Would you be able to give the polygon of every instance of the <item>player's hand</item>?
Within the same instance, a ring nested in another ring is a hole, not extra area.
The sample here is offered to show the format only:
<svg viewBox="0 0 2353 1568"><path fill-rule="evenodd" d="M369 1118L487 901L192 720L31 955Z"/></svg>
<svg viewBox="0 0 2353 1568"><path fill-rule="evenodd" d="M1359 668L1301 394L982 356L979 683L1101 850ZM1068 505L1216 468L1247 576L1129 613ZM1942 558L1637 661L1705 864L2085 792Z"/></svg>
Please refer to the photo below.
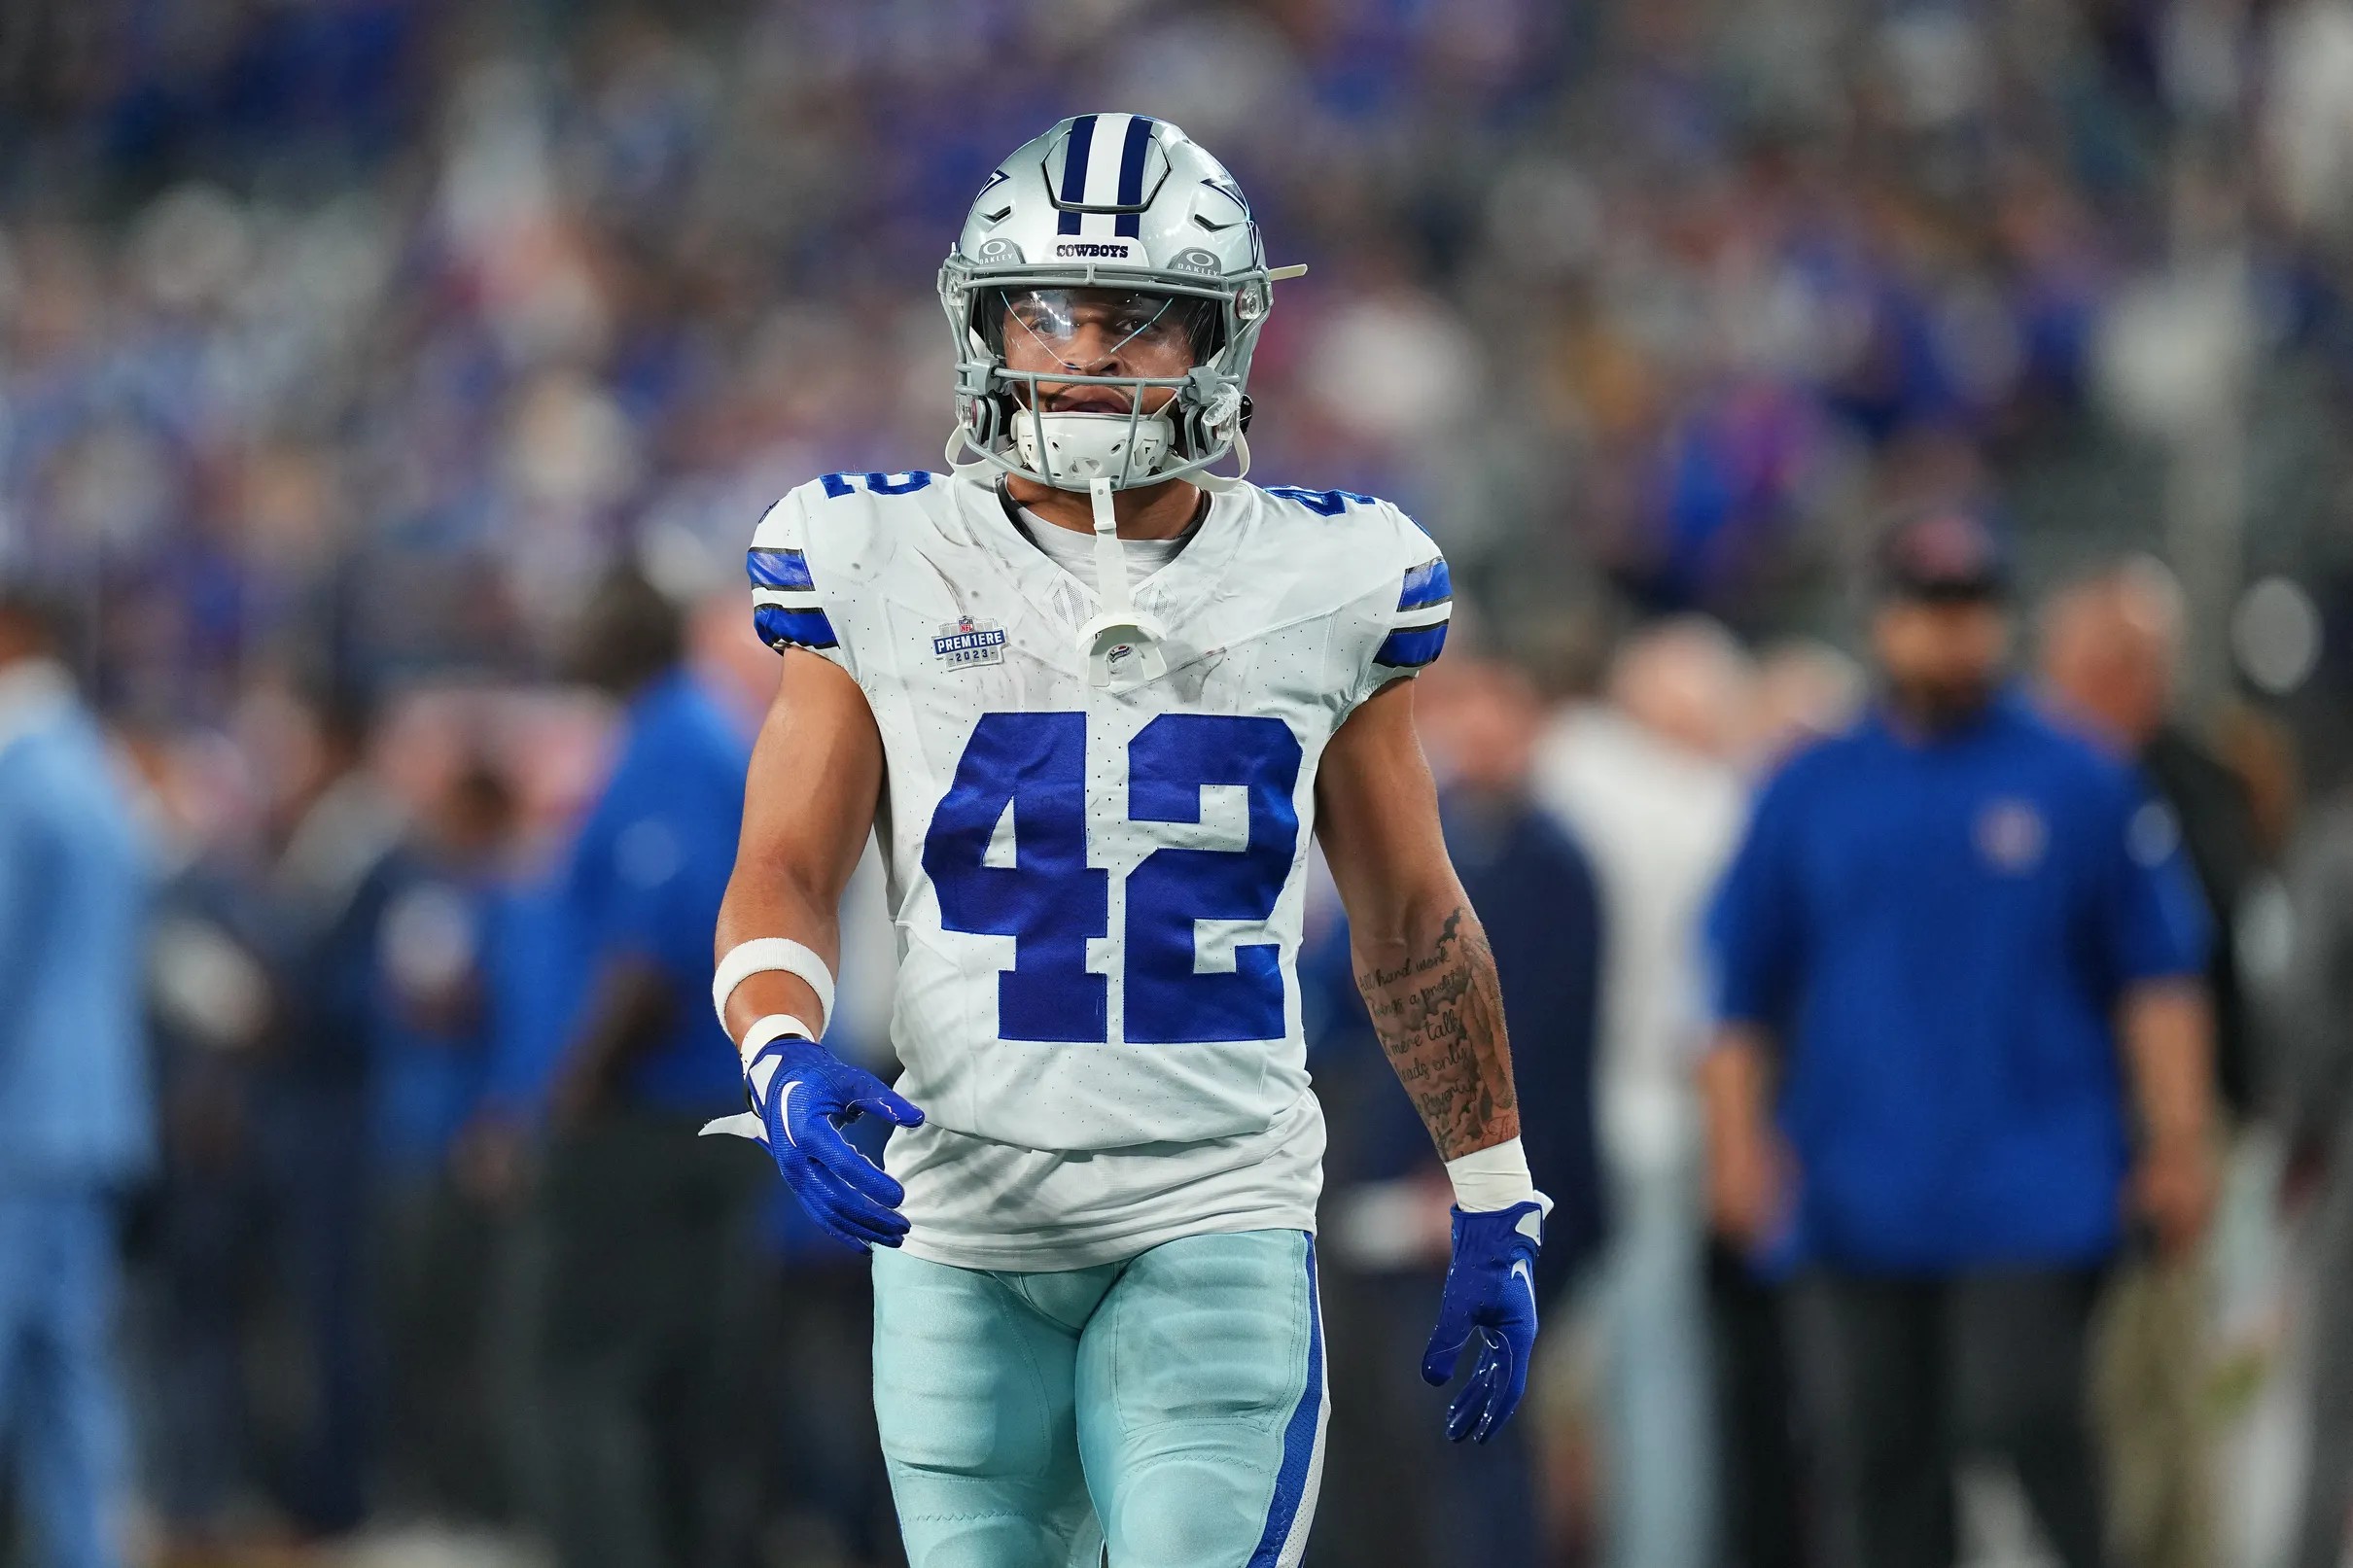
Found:
<svg viewBox="0 0 2353 1568"><path fill-rule="evenodd" d="M904 1188L844 1138L840 1127L869 1111L901 1129L922 1124L923 1112L868 1071L840 1060L812 1040L785 1034L764 1047L746 1070L753 1101L770 1152L786 1181L805 1208L828 1234L854 1247L897 1246L911 1225L898 1210Z"/></svg>
<svg viewBox="0 0 2353 1568"><path fill-rule="evenodd" d="M1524 1395L1537 1329L1537 1313L1532 1270L1549 1201L1540 1198L1493 1212L1452 1211L1452 1259L1445 1284L1437 1326L1428 1343L1422 1370L1425 1382L1442 1387L1453 1378L1462 1352L1475 1337L1481 1345L1469 1380L1448 1409L1447 1435L1451 1441L1486 1442L1504 1426Z"/></svg>

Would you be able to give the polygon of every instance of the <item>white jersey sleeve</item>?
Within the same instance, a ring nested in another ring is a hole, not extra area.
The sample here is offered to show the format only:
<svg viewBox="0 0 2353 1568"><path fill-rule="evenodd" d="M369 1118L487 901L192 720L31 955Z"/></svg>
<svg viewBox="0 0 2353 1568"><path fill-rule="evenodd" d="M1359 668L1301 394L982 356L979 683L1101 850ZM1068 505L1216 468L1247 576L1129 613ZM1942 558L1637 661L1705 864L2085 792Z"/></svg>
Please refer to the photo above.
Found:
<svg viewBox="0 0 2353 1568"><path fill-rule="evenodd" d="M1395 507L1383 502L1377 508L1376 538L1371 546L1387 558L1387 571L1380 588L1356 604L1350 618L1352 675L1355 682L1348 697L1351 707L1396 679L1412 677L1435 660L1444 647L1452 613L1451 576L1444 555L1419 525Z"/></svg>
<svg viewBox="0 0 2353 1568"><path fill-rule="evenodd" d="M810 493L814 486L804 485L778 501L758 523L745 560L753 597L755 628L761 641L780 654L790 646L813 651L855 674L849 652L837 633L834 616L828 612L828 592L819 584L809 556Z"/></svg>

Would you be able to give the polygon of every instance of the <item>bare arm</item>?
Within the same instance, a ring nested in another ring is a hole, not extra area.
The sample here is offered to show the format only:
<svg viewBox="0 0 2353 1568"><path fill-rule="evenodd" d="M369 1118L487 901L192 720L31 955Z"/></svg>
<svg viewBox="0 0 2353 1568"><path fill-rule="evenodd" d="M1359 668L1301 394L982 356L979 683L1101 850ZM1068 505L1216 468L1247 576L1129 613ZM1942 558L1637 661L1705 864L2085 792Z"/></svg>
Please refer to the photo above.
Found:
<svg viewBox="0 0 2353 1568"><path fill-rule="evenodd" d="M2122 1004L2121 1032L2143 1139L2133 1197L2166 1250L2178 1253L2195 1244L2202 1234L2214 1202L2212 1015L2203 986L2194 980L2149 981L2128 990Z"/></svg>
<svg viewBox="0 0 2353 1568"><path fill-rule="evenodd" d="M849 675L817 654L790 647L782 655L779 684L752 755L737 859L719 917L714 945L719 956L755 937L789 937L816 951L831 968L839 959L838 905L873 824L883 775L882 742L863 694ZM817 997L808 984L792 974L765 971L747 978L730 996L725 1023L730 1036L740 1041L751 1024L767 1014L788 1013L823 1029Z"/></svg>
<svg viewBox="0 0 2353 1568"><path fill-rule="evenodd" d="M1755 1024L1723 1025L1698 1068L1707 1163L1707 1195L1710 1219L1718 1233L1738 1246L1752 1248L1765 1244L1784 1213L1791 1161L1774 1129L1770 1112L1773 1075L1772 1037Z"/></svg>
<svg viewBox="0 0 2353 1568"><path fill-rule="evenodd" d="M1412 722L1412 681L1398 679L1368 699L1343 723L1324 752L1317 782L1317 832L1351 922L1352 961L1378 1038L1446 1161L1513 1139L1521 1132L1502 1006L1492 950L1450 862L1440 830L1435 789Z"/></svg>
<svg viewBox="0 0 2353 1568"><path fill-rule="evenodd" d="M2126 993L2123 1005L2122 1030L2142 1130L2151 1141L2193 1139L2202 1142L2212 1134L2213 1071L2210 1011L2203 987L2193 980L2139 984Z"/></svg>

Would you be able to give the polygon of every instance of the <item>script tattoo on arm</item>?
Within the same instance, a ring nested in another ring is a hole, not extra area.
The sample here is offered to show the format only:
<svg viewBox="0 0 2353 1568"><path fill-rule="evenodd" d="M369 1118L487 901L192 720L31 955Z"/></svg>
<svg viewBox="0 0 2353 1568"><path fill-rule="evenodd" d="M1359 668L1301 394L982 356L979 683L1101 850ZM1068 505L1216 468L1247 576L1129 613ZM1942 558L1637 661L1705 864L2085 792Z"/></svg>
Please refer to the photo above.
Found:
<svg viewBox="0 0 2353 1568"><path fill-rule="evenodd" d="M1402 957L1387 966L1360 955L1355 978L1383 1049L1432 1135L1442 1159L1451 1160L1517 1136L1520 1129L1503 1012L1493 953L1480 923L1466 905L1457 904L1430 931L1427 922L1414 922L1401 945Z"/></svg>

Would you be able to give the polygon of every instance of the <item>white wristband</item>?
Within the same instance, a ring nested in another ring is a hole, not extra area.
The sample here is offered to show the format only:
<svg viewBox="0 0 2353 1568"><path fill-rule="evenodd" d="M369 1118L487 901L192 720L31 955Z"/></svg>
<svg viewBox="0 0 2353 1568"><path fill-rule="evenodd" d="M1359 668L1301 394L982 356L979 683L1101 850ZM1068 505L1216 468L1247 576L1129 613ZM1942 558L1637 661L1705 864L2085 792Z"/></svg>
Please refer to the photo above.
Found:
<svg viewBox="0 0 2353 1568"><path fill-rule="evenodd" d="M1456 1206L1466 1213L1501 1211L1519 1203L1539 1201L1520 1138L1516 1137L1445 1163L1445 1168L1456 1194Z"/></svg>
<svg viewBox="0 0 2353 1568"><path fill-rule="evenodd" d="M767 1045L788 1034L814 1041L816 1035L803 1021L791 1015L768 1014L755 1021L746 1032L739 1049L755 1104L764 1104L769 1085L781 1063L773 1059L763 1062L756 1061Z"/></svg>
<svg viewBox="0 0 2353 1568"><path fill-rule="evenodd" d="M790 972L809 985L816 995L820 1012L819 1027L810 1036L818 1039L834 1007L834 979L819 954L799 943L781 936L752 939L736 946L719 960L713 982L713 1004L724 1028L726 1005L734 990L752 975L766 972Z"/></svg>

